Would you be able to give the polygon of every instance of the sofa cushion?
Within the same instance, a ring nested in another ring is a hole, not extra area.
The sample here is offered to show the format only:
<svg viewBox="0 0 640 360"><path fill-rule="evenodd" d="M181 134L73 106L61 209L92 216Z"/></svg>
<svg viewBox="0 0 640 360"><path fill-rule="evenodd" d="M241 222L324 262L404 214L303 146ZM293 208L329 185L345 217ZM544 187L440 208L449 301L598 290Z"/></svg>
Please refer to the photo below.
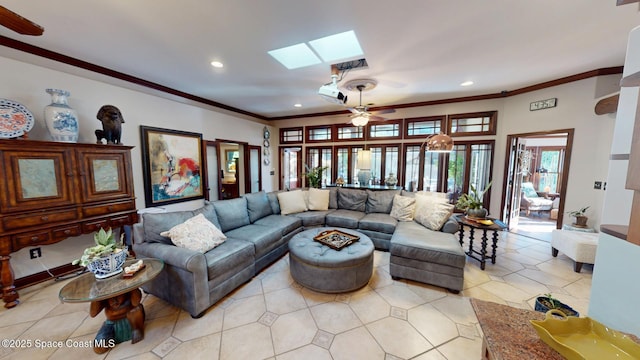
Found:
<svg viewBox="0 0 640 360"><path fill-rule="evenodd" d="M365 215L359 222L358 229L375 231L388 234L393 234L398 221L390 216L389 214L375 213L371 213Z"/></svg>
<svg viewBox="0 0 640 360"><path fill-rule="evenodd" d="M455 236L449 233L444 233L437 231L432 231L415 222L399 222L391 239L390 254L393 256L399 256L404 258L423 261L431 263L441 264L459 268L464 268L466 258L463 250Z"/></svg>
<svg viewBox="0 0 640 360"><path fill-rule="evenodd" d="M228 231L246 225L250 224L249 214L247 208L247 202L246 198L242 197L228 200L220 200L213 202L222 231L226 233Z"/></svg>
<svg viewBox="0 0 640 360"><path fill-rule="evenodd" d="M264 191L247 194L243 195L245 196L247 203L247 208L249 215L249 219L252 224L257 220L273 213L267 195Z"/></svg>
<svg viewBox="0 0 640 360"><path fill-rule="evenodd" d="M330 194L330 190L324 190L313 188L308 189L308 196L307 200L308 210L318 210L323 211L329 209Z"/></svg>
<svg viewBox="0 0 640 360"><path fill-rule="evenodd" d="M213 203L206 200L204 206L200 208L193 211L194 215L201 214L219 229L221 229L221 228Z"/></svg>
<svg viewBox="0 0 640 360"><path fill-rule="evenodd" d="M378 191L366 190L367 195L366 208L366 213L382 213L389 214L392 208L394 197L395 195L400 194L400 190L392 190Z"/></svg>
<svg viewBox="0 0 640 360"><path fill-rule="evenodd" d="M245 268L251 265L254 261L255 249L253 244L247 241L236 239L228 239L224 243L204 254L206 259L208 280L210 281L210 288L218 285L230 278L236 275Z"/></svg>
<svg viewBox="0 0 640 360"><path fill-rule="evenodd" d="M330 193L329 202L329 209L337 209L338 207L338 203L337 196L338 188L336 187L332 187L330 188L329 189Z"/></svg>
<svg viewBox="0 0 640 360"><path fill-rule="evenodd" d="M306 201L302 190L295 190L294 191L282 192L278 193L277 195L282 215L285 215L300 212L307 211Z"/></svg>
<svg viewBox="0 0 640 360"><path fill-rule="evenodd" d="M421 194L416 194L416 207L414 217L415 221L428 228L429 229L437 231L441 229L442 227L453 213L454 205L448 203L445 198Z"/></svg>
<svg viewBox="0 0 640 360"><path fill-rule="evenodd" d="M155 242L169 245L173 245L170 238L161 235L162 232L167 231L173 227L184 222L195 215L193 211L175 211L177 212L157 213L146 213L142 215L144 232L144 241L151 243Z"/></svg>
<svg viewBox="0 0 640 360"><path fill-rule="evenodd" d="M274 228L278 228L282 230L282 236L285 236L291 232L303 226L302 221L298 218L291 216L276 215L272 214L257 220L254 224L266 226Z"/></svg>
<svg viewBox="0 0 640 360"><path fill-rule="evenodd" d="M340 227L353 229L357 229L358 227L359 220L365 216L364 212L342 209L338 209L326 215L325 220L326 226Z"/></svg>
<svg viewBox="0 0 640 360"><path fill-rule="evenodd" d="M395 194L390 215L393 218L399 221L413 221L415 210L415 203L416 201L414 197L403 196Z"/></svg>
<svg viewBox="0 0 640 360"><path fill-rule="evenodd" d="M277 215L281 213L280 205L278 199L277 194L281 191L276 191L272 192L266 193L269 200L270 206L272 210L272 214L276 214Z"/></svg>
<svg viewBox="0 0 640 360"><path fill-rule="evenodd" d="M282 237L282 230L278 228L272 228L268 226L254 224L250 224L227 232L226 235L230 238L238 239L248 241L254 244L255 252L255 258L258 259L273 249L279 246L282 242L286 242L286 238Z"/></svg>
<svg viewBox="0 0 640 360"><path fill-rule="evenodd" d="M366 209L367 193L365 190L356 189L352 189L338 188L337 195L338 209L342 209L356 211L365 212Z"/></svg>
<svg viewBox="0 0 640 360"><path fill-rule="evenodd" d="M218 228L205 218L203 214L199 214L175 226L168 230L161 233L162 236L170 237L172 242L177 246L202 253L204 253L220 245L226 240L226 236Z"/></svg>
<svg viewBox="0 0 640 360"><path fill-rule="evenodd" d="M302 221L302 225L306 228L308 227L323 226L325 225L325 221L326 215L331 213L335 210L327 210L323 211L310 211L292 214L289 216L298 218Z"/></svg>

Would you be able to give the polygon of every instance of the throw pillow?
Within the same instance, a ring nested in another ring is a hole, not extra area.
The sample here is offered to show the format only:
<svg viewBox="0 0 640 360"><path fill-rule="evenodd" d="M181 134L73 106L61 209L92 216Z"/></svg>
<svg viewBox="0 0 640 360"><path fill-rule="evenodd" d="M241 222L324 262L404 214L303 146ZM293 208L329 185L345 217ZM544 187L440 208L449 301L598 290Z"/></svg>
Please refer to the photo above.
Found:
<svg viewBox="0 0 640 360"><path fill-rule="evenodd" d="M395 195L393 201L392 208L390 214L391 217L399 221L412 221L414 217L416 199L414 198L399 195Z"/></svg>
<svg viewBox="0 0 640 360"><path fill-rule="evenodd" d="M308 210L328 210L329 208L330 190L322 190L314 188L310 188L308 192Z"/></svg>
<svg viewBox="0 0 640 360"><path fill-rule="evenodd" d="M281 210L281 214L284 215L296 213L307 211L307 208L304 195L301 190L293 190L295 191L282 192L277 194L277 195Z"/></svg>
<svg viewBox="0 0 640 360"><path fill-rule="evenodd" d="M443 198L421 194L416 194L416 206L414 218L415 221L432 230L439 231L453 213L454 205L448 203L445 197Z"/></svg>
<svg viewBox="0 0 640 360"><path fill-rule="evenodd" d="M161 233L162 236L170 237L172 242L179 247L202 253L205 253L223 243L227 238L218 228L205 218L203 214L199 214L174 227L169 230Z"/></svg>
<svg viewBox="0 0 640 360"><path fill-rule="evenodd" d="M247 210L248 208L250 222L253 223L258 220L264 217L272 214L272 210L266 192L262 191L243 195L247 201Z"/></svg>
<svg viewBox="0 0 640 360"><path fill-rule="evenodd" d="M392 208L393 202L395 195L400 194L400 190L396 190L374 191L367 189L366 213L382 213L389 214Z"/></svg>

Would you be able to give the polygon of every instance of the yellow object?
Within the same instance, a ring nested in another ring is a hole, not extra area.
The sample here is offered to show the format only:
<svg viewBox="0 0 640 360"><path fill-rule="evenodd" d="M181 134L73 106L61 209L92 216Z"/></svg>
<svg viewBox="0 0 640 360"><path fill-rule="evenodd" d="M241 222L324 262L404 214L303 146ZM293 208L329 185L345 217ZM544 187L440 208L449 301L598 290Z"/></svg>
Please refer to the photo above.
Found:
<svg viewBox="0 0 640 360"><path fill-rule="evenodd" d="M549 310L544 321L530 320L536 331L543 341L569 360L604 359L630 360L635 359L640 359L640 345L634 341L627 335L607 327L598 322L587 317L580 318L566 315L558 310ZM562 319L553 318L554 314L562 317Z"/></svg>
<svg viewBox="0 0 640 360"><path fill-rule="evenodd" d="M480 220L476 220L478 223L489 226L492 225L493 225L493 221L491 220L486 219L482 219Z"/></svg>

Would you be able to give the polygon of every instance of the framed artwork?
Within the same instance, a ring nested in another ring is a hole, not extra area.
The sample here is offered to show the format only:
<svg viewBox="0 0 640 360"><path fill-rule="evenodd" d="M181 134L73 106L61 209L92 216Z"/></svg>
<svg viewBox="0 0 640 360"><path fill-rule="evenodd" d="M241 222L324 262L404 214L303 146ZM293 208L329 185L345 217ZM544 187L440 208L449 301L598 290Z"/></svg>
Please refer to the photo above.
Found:
<svg viewBox="0 0 640 360"><path fill-rule="evenodd" d="M203 184L201 171L203 162L202 153L202 134L144 126L140 126L141 134L143 169L146 207L151 207L204 198Z"/></svg>
<svg viewBox="0 0 640 360"><path fill-rule="evenodd" d="M226 164L226 171L230 173L235 173L236 171L236 167L237 163L236 160L239 156L239 151L235 150L226 150L225 152Z"/></svg>

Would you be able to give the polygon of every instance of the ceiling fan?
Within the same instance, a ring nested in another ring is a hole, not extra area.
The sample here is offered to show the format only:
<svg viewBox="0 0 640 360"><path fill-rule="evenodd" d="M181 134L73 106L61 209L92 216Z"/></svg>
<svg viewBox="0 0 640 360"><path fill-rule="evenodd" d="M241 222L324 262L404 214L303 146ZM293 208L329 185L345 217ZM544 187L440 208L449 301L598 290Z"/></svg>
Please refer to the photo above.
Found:
<svg viewBox="0 0 640 360"><path fill-rule="evenodd" d="M20 34L25 35L38 36L42 35L44 31L43 27L27 19L4 7L0 5L0 25L8 28Z"/></svg>
<svg viewBox="0 0 640 360"><path fill-rule="evenodd" d="M374 80L368 79L350 80L345 86L347 89L352 90L356 89L359 91L360 99L359 105L348 109L352 112L350 123L356 126L365 126L370 121L382 121L387 119L376 115L396 112L394 109L388 109L372 112L368 111L368 105L362 105L362 92L373 89L378 84Z"/></svg>

